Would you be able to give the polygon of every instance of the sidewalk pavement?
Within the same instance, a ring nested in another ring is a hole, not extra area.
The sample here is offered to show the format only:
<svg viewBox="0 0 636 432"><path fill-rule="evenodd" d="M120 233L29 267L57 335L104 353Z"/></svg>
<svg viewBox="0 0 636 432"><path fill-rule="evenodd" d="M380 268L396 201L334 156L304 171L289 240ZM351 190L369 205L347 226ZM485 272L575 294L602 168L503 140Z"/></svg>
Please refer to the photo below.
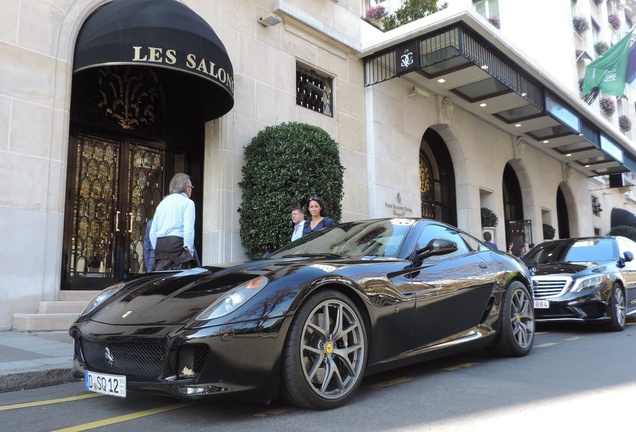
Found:
<svg viewBox="0 0 636 432"><path fill-rule="evenodd" d="M78 380L71 375L73 360L73 341L66 331L25 332L11 331L2 331L0 335L0 392L7 392L59 384Z"/></svg>

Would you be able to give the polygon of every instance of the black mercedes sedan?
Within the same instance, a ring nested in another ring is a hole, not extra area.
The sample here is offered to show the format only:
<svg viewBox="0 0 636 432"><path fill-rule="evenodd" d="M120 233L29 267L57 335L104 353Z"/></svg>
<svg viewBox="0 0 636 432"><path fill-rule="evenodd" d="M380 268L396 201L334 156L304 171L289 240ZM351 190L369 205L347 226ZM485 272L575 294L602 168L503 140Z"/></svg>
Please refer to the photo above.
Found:
<svg viewBox="0 0 636 432"><path fill-rule="evenodd" d="M636 317L636 263L634 259L636 252L636 243L624 237L615 236L566 239L547 241L534 247L523 259L532 274L535 313L537 321L568 321L602 323L607 330L620 331L624 329L628 317Z"/></svg>
<svg viewBox="0 0 636 432"><path fill-rule="evenodd" d="M97 295L69 330L74 340L74 374L85 379L86 390L125 398L129 390L158 392L186 399L229 396L266 403L280 396L290 404L315 409L337 408L351 399L365 375L466 350L484 348L496 355L519 357L529 354L535 337L533 302L528 269L517 259L492 250L473 237L452 226L430 220L395 218L343 223L300 238L262 260L230 266L211 266L175 272L156 272L116 284Z"/></svg>

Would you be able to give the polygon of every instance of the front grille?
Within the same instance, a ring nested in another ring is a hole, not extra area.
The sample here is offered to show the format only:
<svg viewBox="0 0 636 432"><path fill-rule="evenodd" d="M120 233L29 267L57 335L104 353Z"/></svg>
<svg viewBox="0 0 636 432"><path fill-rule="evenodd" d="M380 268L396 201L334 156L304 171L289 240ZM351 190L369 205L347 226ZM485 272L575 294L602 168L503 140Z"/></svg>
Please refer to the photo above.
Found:
<svg viewBox="0 0 636 432"><path fill-rule="evenodd" d="M569 284L571 278L560 278L537 276L532 277L533 283L533 293L535 299L544 299L558 296L563 293Z"/></svg>
<svg viewBox="0 0 636 432"><path fill-rule="evenodd" d="M160 344L126 344L93 342L82 340L81 345L87 369L92 371L131 376L155 379L162 375L166 359L166 349L164 345Z"/></svg>

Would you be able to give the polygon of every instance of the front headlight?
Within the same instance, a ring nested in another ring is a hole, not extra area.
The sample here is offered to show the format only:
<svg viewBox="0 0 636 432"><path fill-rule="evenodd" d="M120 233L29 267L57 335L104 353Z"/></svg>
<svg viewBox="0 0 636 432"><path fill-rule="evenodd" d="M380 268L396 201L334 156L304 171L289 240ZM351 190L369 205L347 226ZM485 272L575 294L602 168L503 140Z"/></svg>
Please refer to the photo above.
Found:
<svg viewBox="0 0 636 432"><path fill-rule="evenodd" d="M574 284L571 290L572 292L576 292L593 289L599 288L603 286L609 275L601 274L603 275L596 275L575 280Z"/></svg>
<svg viewBox="0 0 636 432"><path fill-rule="evenodd" d="M87 315L93 311L102 304L109 298L116 294L120 290L125 287L125 282L120 282L106 288L91 300L80 315L79 320L83 319Z"/></svg>
<svg viewBox="0 0 636 432"><path fill-rule="evenodd" d="M204 321L224 316L237 309L258 293L267 285L268 281L266 277L260 276L260 277L244 283L229 291L218 299L195 318L197 321Z"/></svg>

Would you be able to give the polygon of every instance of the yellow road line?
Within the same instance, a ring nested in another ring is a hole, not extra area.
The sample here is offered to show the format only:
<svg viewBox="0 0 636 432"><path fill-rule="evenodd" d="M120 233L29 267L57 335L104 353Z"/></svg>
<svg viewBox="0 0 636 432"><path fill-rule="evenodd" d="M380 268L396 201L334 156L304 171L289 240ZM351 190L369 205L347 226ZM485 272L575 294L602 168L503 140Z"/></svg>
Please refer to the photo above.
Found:
<svg viewBox="0 0 636 432"><path fill-rule="evenodd" d="M168 411L178 409L192 405L192 403L179 403L177 404L169 405L129 414L79 425L57 430L51 432L77 432L120 423Z"/></svg>
<svg viewBox="0 0 636 432"><path fill-rule="evenodd" d="M85 394L84 395L48 400L17 404L12 405L0 406L0 411L6 411L14 409L19 409L33 407L62 403L92 398L104 396L101 394Z"/></svg>
<svg viewBox="0 0 636 432"><path fill-rule="evenodd" d="M401 377L403 378L399 378L392 380L387 381L372 385L366 388L377 390L406 382L410 381L414 378L406 377Z"/></svg>
<svg viewBox="0 0 636 432"><path fill-rule="evenodd" d="M547 343L543 344L533 346L536 348L550 347L549 346L557 345L557 343Z"/></svg>
<svg viewBox="0 0 636 432"><path fill-rule="evenodd" d="M453 371L462 369L474 366L480 364L478 363L464 363L459 365L448 367L449 368L444 368L441 370L448 371Z"/></svg>
<svg viewBox="0 0 636 432"><path fill-rule="evenodd" d="M286 413L295 409L294 407L282 407L280 408L274 409L266 411L261 412L256 414L254 414L254 416L259 417L265 417L273 415L277 415L281 414Z"/></svg>

